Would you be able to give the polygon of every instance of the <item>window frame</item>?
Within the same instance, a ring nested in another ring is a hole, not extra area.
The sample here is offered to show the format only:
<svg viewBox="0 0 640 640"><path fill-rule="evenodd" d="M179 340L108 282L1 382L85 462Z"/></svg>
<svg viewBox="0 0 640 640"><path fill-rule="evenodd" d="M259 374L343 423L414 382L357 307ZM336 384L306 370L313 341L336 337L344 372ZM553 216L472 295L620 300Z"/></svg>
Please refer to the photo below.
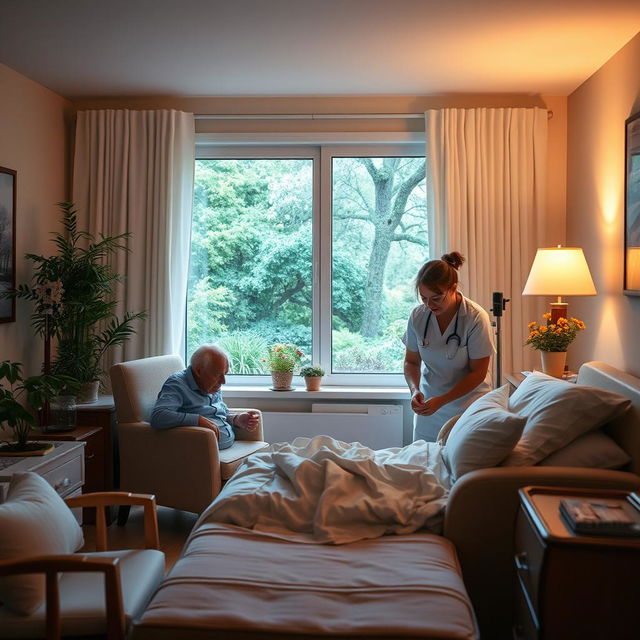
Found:
<svg viewBox="0 0 640 640"><path fill-rule="evenodd" d="M225 145L207 141L196 145L195 160L220 159L288 159L307 158L313 160L312 258L312 362L320 364L327 372L323 380L326 386L365 387L401 387L406 384L403 373L331 373L332 326L332 215L333 157L382 157L386 156L425 157L425 142L348 142L343 144L318 142L296 143L289 141L274 145L272 141L262 144L256 141L252 144ZM269 385L272 379L267 375L245 375L229 374L228 379L231 384L256 386ZM322 314L322 309L329 310Z"/></svg>

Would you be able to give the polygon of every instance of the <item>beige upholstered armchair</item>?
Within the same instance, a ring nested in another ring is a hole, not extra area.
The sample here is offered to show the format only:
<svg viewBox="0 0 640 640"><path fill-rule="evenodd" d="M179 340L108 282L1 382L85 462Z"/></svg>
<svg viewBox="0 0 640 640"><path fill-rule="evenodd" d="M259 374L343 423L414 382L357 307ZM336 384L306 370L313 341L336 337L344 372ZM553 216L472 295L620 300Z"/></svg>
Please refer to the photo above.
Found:
<svg viewBox="0 0 640 640"><path fill-rule="evenodd" d="M120 489L140 493L153 493L159 505L200 513L207 507L244 458L269 446L263 440L262 419L258 429L241 433L236 429L237 439L230 448L219 451L214 433L202 427L182 426L165 430L155 430L148 423L158 394L167 377L185 367L180 356L168 355L152 357L117 364L110 368L110 374L118 424L120 467Z"/></svg>

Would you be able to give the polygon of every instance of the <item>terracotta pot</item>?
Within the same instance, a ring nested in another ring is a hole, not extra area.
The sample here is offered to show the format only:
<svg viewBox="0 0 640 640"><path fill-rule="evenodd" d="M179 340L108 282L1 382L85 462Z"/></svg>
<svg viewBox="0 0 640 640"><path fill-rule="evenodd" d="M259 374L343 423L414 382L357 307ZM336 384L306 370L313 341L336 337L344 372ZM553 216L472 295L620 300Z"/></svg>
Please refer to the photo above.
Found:
<svg viewBox="0 0 640 640"><path fill-rule="evenodd" d="M278 391L287 391L292 389L293 372L271 372L272 380L272 389Z"/></svg>
<svg viewBox="0 0 640 640"><path fill-rule="evenodd" d="M558 352L540 351L542 371L548 375L559 378L563 377L565 366L567 352Z"/></svg>
<svg viewBox="0 0 640 640"><path fill-rule="evenodd" d="M306 376L304 378L306 386L306 391L319 391L321 386L322 376Z"/></svg>

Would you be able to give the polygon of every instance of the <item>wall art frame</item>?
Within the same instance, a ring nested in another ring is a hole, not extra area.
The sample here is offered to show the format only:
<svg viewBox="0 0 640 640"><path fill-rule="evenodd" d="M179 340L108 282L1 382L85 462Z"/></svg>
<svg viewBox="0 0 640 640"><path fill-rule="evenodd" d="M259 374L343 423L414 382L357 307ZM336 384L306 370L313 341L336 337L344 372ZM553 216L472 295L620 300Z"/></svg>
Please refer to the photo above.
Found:
<svg viewBox="0 0 640 640"><path fill-rule="evenodd" d="M16 191L17 171L0 166L0 292L15 289L16 279L16 241L15 237L16 219ZM16 303L15 298L0 298L0 323L15 322L15 313Z"/></svg>
<svg viewBox="0 0 640 640"><path fill-rule="evenodd" d="M625 120L625 173L624 218L624 283L623 290L625 295L640 296L640 112Z"/></svg>

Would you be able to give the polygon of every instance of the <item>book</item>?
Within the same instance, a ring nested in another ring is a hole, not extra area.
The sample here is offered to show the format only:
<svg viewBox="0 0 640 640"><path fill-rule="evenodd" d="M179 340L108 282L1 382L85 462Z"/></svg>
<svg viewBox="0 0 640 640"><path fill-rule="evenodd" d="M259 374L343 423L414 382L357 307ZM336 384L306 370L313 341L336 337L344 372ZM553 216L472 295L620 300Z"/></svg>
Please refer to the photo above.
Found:
<svg viewBox="0 0 640 640"><path fill-rule="evenodd" d="M561 515L572 531L576 533L595 535L640 536L640 499L636 495L626 500L622 499L578 498L561 498L559 509Z"/></svg>

